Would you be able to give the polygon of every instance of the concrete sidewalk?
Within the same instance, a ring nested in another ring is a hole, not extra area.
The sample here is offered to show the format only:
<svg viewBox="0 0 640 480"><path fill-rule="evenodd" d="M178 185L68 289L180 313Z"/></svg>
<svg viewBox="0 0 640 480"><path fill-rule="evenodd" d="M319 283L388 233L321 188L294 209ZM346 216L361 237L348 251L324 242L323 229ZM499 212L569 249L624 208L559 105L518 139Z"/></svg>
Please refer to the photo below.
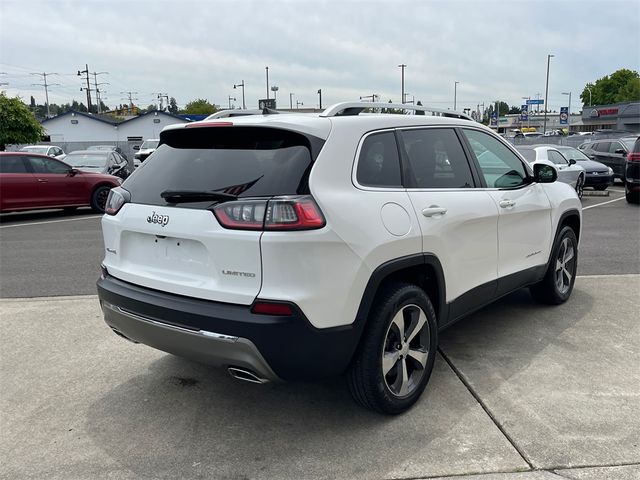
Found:
<svg viewBox="0 0 640 480"><path fill-rule="evenodd" d="M382 417L355 406L340 379L318 384L269 384L260 386L238 382L219 371L119 339L104 325L95 296L0 301L0 478L222 478L291 479L320 478L369 479L457 477L482 480L595 479L639 479L640 475L640 341L639 309L640 275L579 277L570 302L557 308L535 305L526 291L518 292L471 316L442 334L440 355L425 395L411 411L399 417Z"/></svg>

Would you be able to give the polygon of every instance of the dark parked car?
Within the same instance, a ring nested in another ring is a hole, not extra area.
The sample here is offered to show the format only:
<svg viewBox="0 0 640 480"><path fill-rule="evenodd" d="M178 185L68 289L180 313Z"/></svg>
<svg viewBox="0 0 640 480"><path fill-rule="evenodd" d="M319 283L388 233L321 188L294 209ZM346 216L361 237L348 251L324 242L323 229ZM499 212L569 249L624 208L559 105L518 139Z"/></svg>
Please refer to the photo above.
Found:
<svg viewBox="0 0 640 480"><path fill-rule="evenodd" d="M38 209L59 208L71 209L82 206L91 206L96 212L104 212L105 205L110 189L121 184L121 179L111 175L79 171L67 163L48 156L24 152L0 152L0 212L4 212Z"/></svg>
<svg viewBox="0 0 640 480"><path fill-rule="evenodd" d="M115 151L85 150L83 151L75 151L68 154L65 161L78 170L115 175L123 179L125 179L132 173L126 159Z"/></svg>
<svg viewBox="0 0 640 480"><path fill-rule="evenodd" d="M580 148L590 159L597 161L607 166L612 168L615 177L624 181L624 175L625 161L628 154L632 149L636 138L624 137L625 138L611 139L595 140L585 145L581 145Z"/></svg>
<svg viewBox="0 0 640 480"><path fill-rule="evenodd" d="M596 190L606 190L607 187L612 185L614 180L614 173L612 169L601 163L591 160L586 154L579 150L568 146L555 145L554 147L569 160L575 160L579 166L583 167L586 174L584 187L592 187Z"/></svg>
<svg viewBox="0 0 640 480"><path fill-rule="evenodd" d="M635 141L631 152L627 154L625 165L625 190L626 200L630 203L640 203L640 137L635 140Z"/></svg>

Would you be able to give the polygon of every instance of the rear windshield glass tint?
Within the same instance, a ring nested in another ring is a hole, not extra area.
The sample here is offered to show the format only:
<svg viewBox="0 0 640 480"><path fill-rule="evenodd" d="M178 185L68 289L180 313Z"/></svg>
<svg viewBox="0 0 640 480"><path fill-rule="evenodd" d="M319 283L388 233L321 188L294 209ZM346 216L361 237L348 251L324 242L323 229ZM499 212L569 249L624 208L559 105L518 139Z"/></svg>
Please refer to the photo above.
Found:
<svg viewBox="0 0 640 480"><path fill-rule="evenodd" d="M310 143L317 140L298 133L272 128L240 127L207 127L201 128L171 130L163 133L160 146L127 180L122 186L131 193L133 203L157 205L167 204L160 194L166 190L209 191L227 193L242 197L258 197L309 193L307 180L312 163ZM180 207L199 208L208 201L199 203L183 203Z"/></svg>

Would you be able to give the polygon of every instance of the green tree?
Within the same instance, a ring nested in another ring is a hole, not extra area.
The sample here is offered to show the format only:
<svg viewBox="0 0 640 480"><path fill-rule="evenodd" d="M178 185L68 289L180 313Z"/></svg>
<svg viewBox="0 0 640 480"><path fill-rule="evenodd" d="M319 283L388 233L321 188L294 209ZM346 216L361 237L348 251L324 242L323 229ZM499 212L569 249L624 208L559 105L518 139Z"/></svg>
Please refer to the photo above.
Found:
<svg viewBox="0 0 640 480"><path fill-rule="evenodd" d="M212 104L205 99L197 99L187 103L184 109L180 111L180 113L187 114L210 114L214 113L218 111L217 105Z"/></svg>
<svg viewBox="0 0 640 480"><path fill-rule="evenodd" d="M632 101L640 101L640 75L638 71L626 69L620 69L610 75L605 76L593 82L587 84L580 95L583 105L599 105L617 103ZM591 91L591 97L590 99L589 88Z"/></svg>
<svg viewBox="0 0 640 480"><path fill-rule="evenodd" d="M43 135L44 130L33 114L25 104L18 97L8 98L4 92L0 92L0 151L4 151L7 144L13 144L34 143L39 141Z"/></svg>
<svg viewBox="0 0 640 480"><path fill-rule="evenodd" d="M177 104L176 100L174 97L170 97L168 108L169 113L174 114L174 115L177 114L179 110Z"/></svg>
<svg viewBox="0 0 640 480"><path fill-rule="evenodd" d="M519 106L511 106L508 111L508 114L520 114L521 112L521 107Z"/></svg>
<svg viewBox="0 0 640 480"><path fill-rule="evenodd" d="M144 110L147 112L155 111L158 110L158 106L155 104L149 104Z"/></svg>

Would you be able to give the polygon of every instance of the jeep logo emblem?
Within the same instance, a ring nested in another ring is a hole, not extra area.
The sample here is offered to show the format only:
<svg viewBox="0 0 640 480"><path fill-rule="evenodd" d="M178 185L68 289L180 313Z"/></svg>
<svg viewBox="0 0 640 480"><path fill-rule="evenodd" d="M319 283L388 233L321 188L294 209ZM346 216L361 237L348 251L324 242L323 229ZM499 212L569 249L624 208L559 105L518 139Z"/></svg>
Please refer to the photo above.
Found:
<svg viewBox="0 0 640 480"><path fill-rule="evenodd" d="M154 211L151 215L147 217L147 222L149 223L153 223L161 225L163 227L167 225L169 221L169 216L167 215L159 215Z"/></svg>

